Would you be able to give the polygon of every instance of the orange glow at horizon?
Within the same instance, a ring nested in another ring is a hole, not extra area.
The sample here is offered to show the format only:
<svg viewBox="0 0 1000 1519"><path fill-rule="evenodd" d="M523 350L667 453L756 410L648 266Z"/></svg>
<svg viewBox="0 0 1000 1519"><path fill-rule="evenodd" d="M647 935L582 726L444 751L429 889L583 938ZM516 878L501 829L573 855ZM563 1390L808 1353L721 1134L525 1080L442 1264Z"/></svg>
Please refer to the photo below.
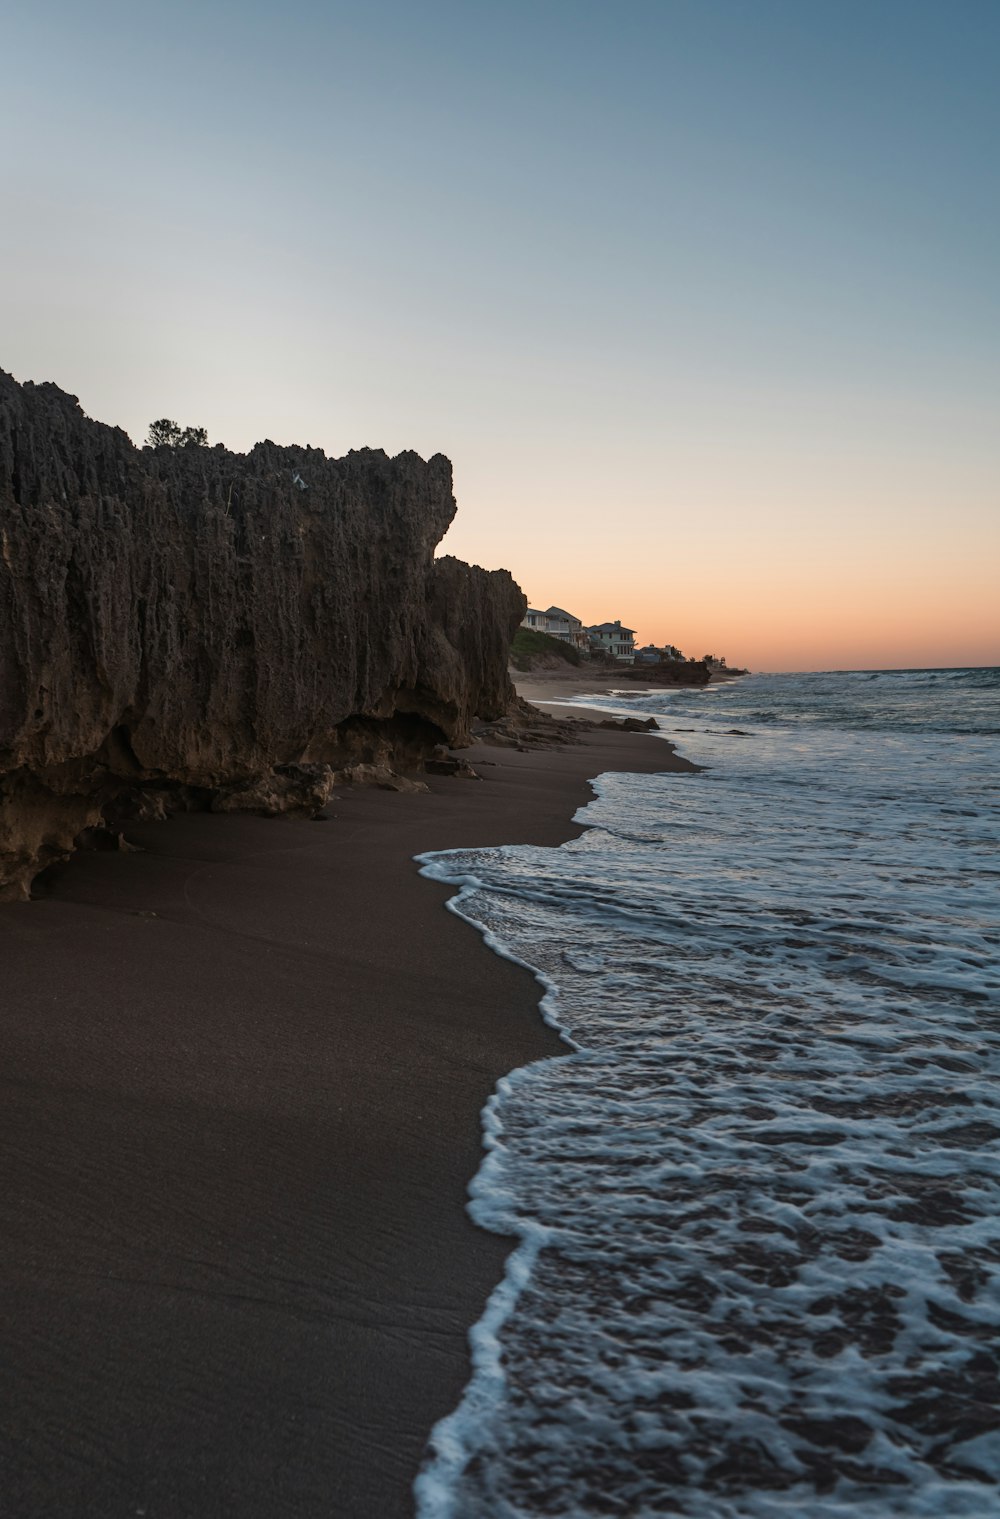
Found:
<svg viewBox="0 0 1000 1519"><path fill-rule="evenodd" d="M676 644L687 656L723 655L731 665L762 671L925 667L1000 664L1000 635L986 574L947 596L916 583L888 583L873 573L865 583L819 585L775 578L750 584L713 574L710 561L701 564L704 575L673 571L657 589L614 575L533 575L521 584L532 606L563 606L588 623L618 618L636 631L637 643Z"/></svg>
<svg viewBox="0 0 1000 1519"><path fill-rule="evenodd" d="M490 512L463 509L462 479L458 483L459 513L442 549L488 567L508 567L534 607L559 605L588 623L618 619L636 631L638 643L673 643L695 658L710 653L756 671L1000 665L1000 543L987 492L976 493L975 511L988 530L949 530L945 508L910 497L902 508L847 512L833 504L808 515L770 504L770 513L743 504L741 515L708 509L672 515L649 510L602 514L584 500L575 511L558 513L540 507Z"/></svg>

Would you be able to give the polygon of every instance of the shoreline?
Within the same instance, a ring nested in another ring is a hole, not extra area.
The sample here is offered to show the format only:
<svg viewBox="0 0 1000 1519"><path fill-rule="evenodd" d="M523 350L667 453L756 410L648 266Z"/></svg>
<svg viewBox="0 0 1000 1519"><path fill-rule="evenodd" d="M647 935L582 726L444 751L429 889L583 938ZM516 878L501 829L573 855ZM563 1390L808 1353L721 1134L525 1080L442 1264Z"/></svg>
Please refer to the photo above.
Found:
<svg viewBox="0 0 1000 1519"><path fill-rule="evenodd" d="M706 686L696 687L680 685L614 681L614 673L605 666L589 669L585 666L567 666L562 669L539 669L523 673L512 668L510 672L519 696L544 709L551 703L560 703L569 698L578 698L582 693L605 697L617 692L616 701L628 702L635 697L662 693L666 695L703 691L714 685L746 678L733 672L714 673ZM587 716L594 716L599 710L575 707L574 711ZM607 716L607 711L600 711L600 716Z"/></svg>
<svg viewBox="0 0 1000 1519"><path fill-rule="evenodd" d="M484 779L430 778L427 794L342 789L325 823L196 814L127 830L144 853L79 855L60 872L45 899L0 910L4 981L0 1042L8 1085L0 1270L8 1306L0 1385L6 1407L25 1409L0 1440L11 1511L68 1519L75 1512L280 1516L392 1519L412 1514L412 1483L431 1427L456 1405L470 1373L467 1340L514 1244L477 1229L464 1214L468 1185L483 1159L480 1111L498 1079L512 1069L565 1048L538 1013L542 990L531 972L493 953L472 926L442 908L455 888L420 876L414 857L427 852L508 844L556 845L584 831L570 820L604 770L693 770L662 738L596 729L571 747L524 751L481 746L465 751Z"/></svg>

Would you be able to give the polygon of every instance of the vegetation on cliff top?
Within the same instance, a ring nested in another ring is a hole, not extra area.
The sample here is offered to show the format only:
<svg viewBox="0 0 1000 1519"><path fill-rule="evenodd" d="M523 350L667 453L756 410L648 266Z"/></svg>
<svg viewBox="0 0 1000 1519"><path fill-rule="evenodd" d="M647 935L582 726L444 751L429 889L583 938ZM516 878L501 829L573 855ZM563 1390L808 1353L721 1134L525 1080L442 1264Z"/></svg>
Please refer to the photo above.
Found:
<svg viewBox="0 0 1000 1519"><path fill-rule="evenodd" d="M164 446L177 447L203 447L208 445L207 430L203 427L188 426L182 429L173 419L163 418L150 423L147 438L147 446L154 447Z"/></svg>
<svg viewBox="0 0 1000 1519"><path fill-rule="evenodd" d="M572 665L579 665L581 656L575 647L557 638L542 632L519 627L511 646L510 662L515 668L523 672L530 671L541 656L554 656Z"/></svg>

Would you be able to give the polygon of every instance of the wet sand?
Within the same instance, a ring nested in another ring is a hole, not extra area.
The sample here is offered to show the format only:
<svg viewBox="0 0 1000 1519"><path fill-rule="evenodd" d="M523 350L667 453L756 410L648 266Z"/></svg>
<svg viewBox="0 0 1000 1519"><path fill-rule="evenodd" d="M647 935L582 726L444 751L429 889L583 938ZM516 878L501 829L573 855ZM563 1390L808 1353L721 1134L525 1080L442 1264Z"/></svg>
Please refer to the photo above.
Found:
<svg viewBox="0 0 1000 1519"><path fill-rule="evenodd" d="M584 664L578 667L566 665L558 669L540 669L525 673L510 671L520 696L546 711L552 710L562 717L577 714L594 717L606 717L606 712L577 707L568 710L563 703L588 695L611 697L614 692L614 705L626 705L631 698L661 693L669 694L702 690L706 688L649 684L631 681L608 666ZM709 684L719 684L742 678L733 672L713 673Z"/></svg>
<svg viewBox="0 0 1000 1519"><path fill-rule="evenodd" d="M547 704L564 702L568 699L576 700L585 695L609 695L620 688L631 689L630 682L615 678L615 672L604 667L594 668L588 666L574 667L567 665L558 670L539 670L528 673L511 672L519 696L547 710ZM635 685L636 694L649 694L643 687ZM574 715L561 707L560 716Z"/></svg>
<svg viewBox="0 0 1000 1519"><path fill-rule="evenodd" d="M478 1111L501 1073L561 1048L537 1015L539 989L530 974L486 950L476 932L442 907L451 889L420 878L411 857L424 850L515 842L558 843L580 831L569 821L601 770L689 768L655 737L596 731L568 750L467 750L485 779L432 779L428 795L342 790L325 823L197 815L129 830L145 853L78 855L35 903L0 908L0 1068L3 1078L0 1214L0 1511L20 1519L147 1518L392 1519L412 1513L411 1486L431 1424L454 1405L468 1376L466 1335L502 1271L506 1243L471 1226L463 1212L467 1185L481 1159Z"/></svg>

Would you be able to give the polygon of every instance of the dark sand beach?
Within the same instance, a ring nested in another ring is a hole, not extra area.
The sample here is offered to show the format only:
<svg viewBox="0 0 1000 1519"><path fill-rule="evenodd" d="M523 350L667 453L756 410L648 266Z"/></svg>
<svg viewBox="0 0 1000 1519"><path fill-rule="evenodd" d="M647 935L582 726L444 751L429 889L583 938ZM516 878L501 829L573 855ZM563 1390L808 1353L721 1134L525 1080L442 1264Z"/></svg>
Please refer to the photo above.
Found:
<svg viewBox="0 0 1000 1519"><path fill-rule="evenodd" d="M387 1519L412 1512L410 1488L430 1426L454 1404L468 1375L466 1335L502 1271L506 1243L471 1226L464 1213L467 1183L481 1162L479 1110L500 1074L561 1047L537 1015L539 989L530 974L487 950L474 930L443 908L450 889L421 878L412 857L425 850L516 842L558 843L577 832L570 820L601 770L687 768L660 739L597 730L565 750L469 750L484 779L431 778L428 795L343 789L324 823L194 815L129 830L144 853L78 855L33 903L0 908L0 1044L4 1082L0 1254L4 1307L0 1371L0 1510L19 1519L246 1516Z"/></svg>

